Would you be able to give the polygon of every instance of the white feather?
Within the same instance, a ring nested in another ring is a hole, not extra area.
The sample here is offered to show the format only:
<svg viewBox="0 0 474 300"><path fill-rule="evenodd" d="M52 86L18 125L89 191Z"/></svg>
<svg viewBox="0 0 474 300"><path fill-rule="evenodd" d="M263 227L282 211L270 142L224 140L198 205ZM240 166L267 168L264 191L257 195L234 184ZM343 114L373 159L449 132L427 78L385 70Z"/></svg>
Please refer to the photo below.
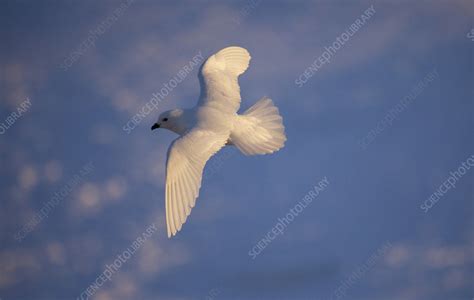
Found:
<svg viewBox="0 0 474 300"><path fill-rule="evenodd" d="M238 77L249 67L250 55L246 49L239 47L228 47L209 57L201 67L199 76L201 85L201 95L196 108L185 110L180 109L163 113L159 120L160 127L174 131L180 135L171 145L168 152L166 175L166 214L168 237L174 236L181 229L195 204L201 185L203 169L209 158L227 144L235 144L245 155L270 153L282 148L286 139L281 117L270 99L264 97L242 115L237 114L241 101Z"/></svg>

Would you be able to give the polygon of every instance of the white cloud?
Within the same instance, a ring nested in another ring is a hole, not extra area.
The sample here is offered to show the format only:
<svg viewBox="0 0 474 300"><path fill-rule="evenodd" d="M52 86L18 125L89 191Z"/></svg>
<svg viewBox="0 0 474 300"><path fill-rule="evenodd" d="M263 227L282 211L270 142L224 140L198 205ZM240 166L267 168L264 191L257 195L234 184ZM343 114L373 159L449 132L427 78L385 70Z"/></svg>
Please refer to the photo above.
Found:
<svg viewBox="0 0 474 300"><path fill-rule="evenodd" d="M49 161L44 165L43 172L46 179L49 183L55 183L59 181L62 177L62 167L59 161L55 160L50 160L52 161Z"/></svg>
<svg viewBox="0 0 474 300"><path fill-rule="evenodd" d="M22 189L29 190L33 188L37 185L38 181L38 177L36 168L32 165L26 165L20 170L18 178L19 185Z"/></svg>

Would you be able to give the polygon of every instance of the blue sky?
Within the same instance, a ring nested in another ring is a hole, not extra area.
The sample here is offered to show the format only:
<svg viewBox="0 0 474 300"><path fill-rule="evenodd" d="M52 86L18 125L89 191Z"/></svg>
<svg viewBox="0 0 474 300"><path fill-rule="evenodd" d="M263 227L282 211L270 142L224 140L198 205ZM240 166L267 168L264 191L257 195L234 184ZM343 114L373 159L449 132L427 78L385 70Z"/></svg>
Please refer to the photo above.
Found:
<svg viewBox="0 0 474 300"><path fill-rule="evenodd" d="M167 1L2 1L0 12L0 158L1 162L0 243L0 299L76 299L153 223L156 228L121 267L95 291L91 299L394 299L473 299L474 267L473 173L468 160L474 154L473 131L473 51L474 5L469 1L280 1ZM265 94L273 99L283 117L288 140L284 149L272 155L247 157L228 147L210 160L198 201L181 232L174 239L167 239L164 212L164 176L167 147L176 136L168 131L149 131L160 112L177 107L192 107L200 94L196 67L129 134L122 128L158 91L199 53L206 57L231 44L247 48L252 56L250 68L240 78L243 111ZM248 252L325 177L330 184L253 259ZM372 5L375 12L301 88L294 81ZM425 212L421 207L464 163L466 172ZM437 73L409 103L393 116L393 109L433 72ZM47 217L23 230L53 198L58 202L47 210ZM364 148L359 142L378 126L376 138ZM20 116L19 107L27 100L32 104ZM19 231L27 234L19 241ZM385 121L392 112L390 125Z"/></svg>

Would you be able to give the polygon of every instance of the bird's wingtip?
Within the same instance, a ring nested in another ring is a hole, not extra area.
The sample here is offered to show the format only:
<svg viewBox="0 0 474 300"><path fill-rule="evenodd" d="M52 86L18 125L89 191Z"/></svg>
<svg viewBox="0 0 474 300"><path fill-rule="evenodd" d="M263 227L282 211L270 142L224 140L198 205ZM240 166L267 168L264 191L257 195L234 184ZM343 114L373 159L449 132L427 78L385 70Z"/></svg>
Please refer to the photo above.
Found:
<svg viewBox="0 0 474 300"><path fill-rule="evenodd" d="M178 231L168 231L167 236L168 234L168 238L170 238L170 239L176 235Z"/></svg>

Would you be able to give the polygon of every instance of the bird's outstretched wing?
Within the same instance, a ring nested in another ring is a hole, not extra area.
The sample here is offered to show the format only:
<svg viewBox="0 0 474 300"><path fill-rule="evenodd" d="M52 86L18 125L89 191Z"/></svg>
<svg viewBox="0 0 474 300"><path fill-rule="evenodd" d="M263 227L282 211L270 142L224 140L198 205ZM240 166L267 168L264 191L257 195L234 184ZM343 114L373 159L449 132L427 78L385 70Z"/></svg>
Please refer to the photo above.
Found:
<svg viewBox="0 0 474 300"><path fill-rule="evenodd" d="M166 215L168 238L176 234L182 227L195 204L201 184L203 170L207 160L224 146L229 136L228 133L218 133L198 128L195 128L183 136L175 140L171 145L168 151L166 177Z"/></svg>
<svg viewBox="0 0 474 300"><path fill-rule="evenodd" d="M201 89L201 93L198 105L214 107L224 112L234 113L238 111L241 102L240 89L238 81L238 76L245 72L248 68L251 57L249 53L246 49L240 47L232 46L221 50L215 54L209 57L201 67L199 75Z"/></svg>

